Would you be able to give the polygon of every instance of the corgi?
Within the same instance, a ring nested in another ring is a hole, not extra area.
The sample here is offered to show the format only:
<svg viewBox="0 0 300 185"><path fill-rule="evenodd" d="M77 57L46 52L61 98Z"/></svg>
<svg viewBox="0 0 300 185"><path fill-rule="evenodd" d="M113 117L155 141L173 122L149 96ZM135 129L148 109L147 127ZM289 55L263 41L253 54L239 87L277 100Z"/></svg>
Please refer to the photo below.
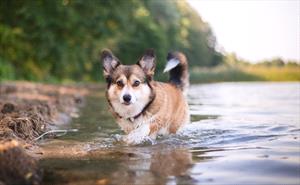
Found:
<svg viewBox="0 0 300 185"><path fill-rule="evenodd" d="M164 83L153 80L156 64L154 49L148 49L136 64L130 65L123 65L118 58L114 56L110 50L106 49L101 52L101 59L103 67L103 75L107 82L106 97L111 111L118 124L126 134L123 139L127 144L132 145L140 144L147 139L155 140L158 135L165 135L175 133L184 125L190 122L189 108L185 97L189 84L188 62L186 56L180 52L172 52L168 53L166 66L163 72L169 72L169 83Z"/></svg>

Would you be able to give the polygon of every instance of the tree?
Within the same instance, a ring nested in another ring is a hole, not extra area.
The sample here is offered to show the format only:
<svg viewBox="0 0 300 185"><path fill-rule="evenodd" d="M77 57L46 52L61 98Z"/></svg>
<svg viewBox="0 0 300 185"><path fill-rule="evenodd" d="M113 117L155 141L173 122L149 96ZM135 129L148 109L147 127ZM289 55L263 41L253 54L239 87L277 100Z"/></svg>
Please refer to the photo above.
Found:
<svg viewBox="0 0 300 185"><path fill-rule="evenodd" d="M171 50L180 50L187 54L191 66L214 66L222 62L223 56L215 50L216 40L208 24L202 21L201 17L184 1L180 0L176 1L164 0L166 1L148 0L139 1L133 0L124 1L120 0L101 0L97 1L91 0L29 0L25 1L15 0L2 0L0 10L0 41L1 45L0 58L0 79L11 78L33 80L59 81L64 79L81 80L89 81L101 78L101 69L98 59L100 50L104 48L111 48L124 64L135 63L147 47L156 49L158 62L157 67L158 71L162 70L165 64L167 52Z"/></svg>

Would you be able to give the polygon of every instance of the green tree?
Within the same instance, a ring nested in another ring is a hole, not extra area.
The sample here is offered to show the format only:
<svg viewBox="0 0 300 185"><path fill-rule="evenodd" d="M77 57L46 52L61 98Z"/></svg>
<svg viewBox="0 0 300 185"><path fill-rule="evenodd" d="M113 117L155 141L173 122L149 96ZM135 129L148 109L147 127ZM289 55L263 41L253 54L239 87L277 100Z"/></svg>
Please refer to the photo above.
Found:
<svg viewBox="0 0 300 185"><path fill-rule="evenodd" d="M154 48L157 54L158 62L157 68L160 72L164 67L166 55L169 50L179 50L186 53L191 66L214 66L222 62L223 56L214 49L216 40L208 24L202 21L201 17L183 0L174 1L168 0L163 1L151 0L130 0L126 1L122 0L28 0L24 1L16 0L1 0L0 5L0 41L1 45L0 58L0 79L15 79L57 81L66 79L91 81L101 78L101 69L98 59L99 51L104 48L109 48L115 52L122 62L127 64L135 63L142 54L146 48Z"/></svg>

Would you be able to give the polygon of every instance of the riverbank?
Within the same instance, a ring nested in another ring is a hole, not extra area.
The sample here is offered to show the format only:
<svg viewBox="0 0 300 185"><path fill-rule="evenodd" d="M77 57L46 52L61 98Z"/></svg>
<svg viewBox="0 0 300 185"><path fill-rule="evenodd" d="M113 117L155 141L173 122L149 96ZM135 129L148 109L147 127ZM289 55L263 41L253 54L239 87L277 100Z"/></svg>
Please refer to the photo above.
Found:
<svg viewBox="0 0 300 185"><path fill-rule="evenodd" d="M40 169L37 165L37 160L33 157L38 150L38 146L36 144L36 140L40 138L43 134L56 128L60 125L68 123L71 119L79 116L79 107L84 105L84 96L88 94L87 88L82 88L70 85L48 85L36 83L24 82L7 82L0 84L0 162L0 184L39 184L41 179L42 174ZM54 134L47 134L47 137L54 137Z"/></svg>

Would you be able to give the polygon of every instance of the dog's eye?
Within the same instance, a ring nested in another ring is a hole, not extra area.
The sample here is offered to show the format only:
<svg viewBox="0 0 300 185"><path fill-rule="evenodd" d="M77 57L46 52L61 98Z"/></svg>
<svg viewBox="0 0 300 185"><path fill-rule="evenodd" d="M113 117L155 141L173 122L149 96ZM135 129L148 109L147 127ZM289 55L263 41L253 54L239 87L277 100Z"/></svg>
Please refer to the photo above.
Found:
<svg viewBox="0 0 300 185"><path fill-rule="evenodd" d="M138 80L134 81L133 86L136 87L140 85L140 81L136 81Z"/></svg>
<svg viewBox="0 0 300 185"><path fill-rule="evenodd" d="M120 80L116 82L117 86L122 87L124 86L123 82Z"/></svg>

